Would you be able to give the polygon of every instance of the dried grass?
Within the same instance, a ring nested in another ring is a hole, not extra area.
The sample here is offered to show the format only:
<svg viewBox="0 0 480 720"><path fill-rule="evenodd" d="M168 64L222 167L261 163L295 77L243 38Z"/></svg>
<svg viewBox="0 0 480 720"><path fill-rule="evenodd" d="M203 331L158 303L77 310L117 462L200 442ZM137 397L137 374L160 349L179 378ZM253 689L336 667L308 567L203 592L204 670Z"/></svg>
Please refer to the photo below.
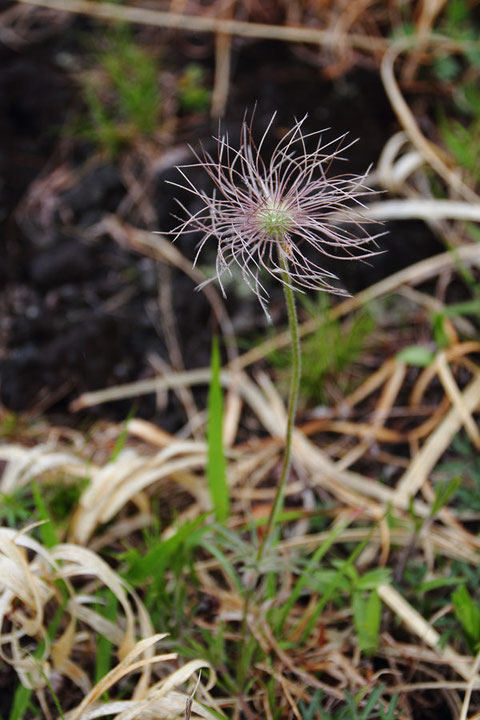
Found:
<svg viewBox="0 0 480 720"><path fill-rule="evenodd" d="M154 646L165 638L166 634L154 634L150 618L141 600L105 562L99 555L89 549L72 544L60 544L48 549L30 536L31 527L20 532L6 528L0 529L0 658L14 668L23 686L39 694L49 685L52 674L67 678L83 692L84 700L65 716L72 720L82 720L117 713L117 718L154 718L159 712L165 717L177 717L184 709L188 696L174 690L202 668L211 670L206 692L214 685L215 677L208 663L197 659L173 671L172 666L177 657L175 653L155 654ZM93 687L88 674L76 658L96 657L94 636L100 633L115 646L119 663ZM95 601L95 593L102 588L108 588L117 599L121 610L113 623L90 607ZM99 702L99 697L123 678L133 672L137 674L130 700ZM58 632L51 638L48 629L54 609L64 608ZM192 708L193 717L214 718L208 710L194 702ZM152 669L161 662L167 669L160 671L161 679L153 682ZM137 634L143 639L136 641Z"/></svg>

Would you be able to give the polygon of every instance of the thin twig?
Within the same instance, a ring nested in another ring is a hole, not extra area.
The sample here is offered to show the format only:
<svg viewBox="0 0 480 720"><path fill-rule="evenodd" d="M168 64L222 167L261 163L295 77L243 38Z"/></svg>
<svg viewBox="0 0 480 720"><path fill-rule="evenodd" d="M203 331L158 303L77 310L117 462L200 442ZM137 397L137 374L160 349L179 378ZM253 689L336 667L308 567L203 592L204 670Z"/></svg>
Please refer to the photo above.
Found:
<svg viewBox="0 0 480 720"><path fill-rule="evenodd" d="M83 0L18 0L26 4L48 8L64 12L89 15L107 21L121 21L175 29L186 31L216 33L254 38L324 45L328 47L337 45L340 41L366 51L384 51L388 46L388 41L381 38L352 33L333 37L330 31L306 27L296 27L265 24L234 20L220 19L198 15L184 15L144 8Z"/></svg>

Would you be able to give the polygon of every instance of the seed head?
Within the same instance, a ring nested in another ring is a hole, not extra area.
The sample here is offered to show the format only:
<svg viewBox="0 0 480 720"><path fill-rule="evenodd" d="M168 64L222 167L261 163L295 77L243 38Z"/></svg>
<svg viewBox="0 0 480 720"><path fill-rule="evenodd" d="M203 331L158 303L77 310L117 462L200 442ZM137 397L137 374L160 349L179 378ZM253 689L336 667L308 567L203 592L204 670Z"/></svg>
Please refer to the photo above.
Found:
<svg viewBox="0 0 480 720"><path fill-rule="evenodd" d="M240 267L244 279L257 296L267 314L268 293L260 280L264 270L281 282L285 282L283 268L288 265L289 284L296 290L312 289L325 290L341 295L348 293L332 283L337 277L321 265L321 258L311 259L317 254L338 259L363 259L377 253L369 246L378 236L365 233L361 198L374 192L364 185L366 176L348 174L326 177L333 160L346 159L339 154L354 143L342 148L346 135L322 145L322 131L305 134L302 128L306 117L296 123L281 138L267 161L262 158L262 149L275 118L275 113L257 146L252 131L253 113L251 119L244 118L241 128L239 148L233 148L226 134L217 136L217 153L215 158L206 151L200 156L194 152L198 163L177 167L186 184L170 183L191 193L202 201L202 208L193 214L177 200L187 215L172 232L176 238L189 232L200 232L202 237L198 245L195 262L209 238L215 238L217 244L216 275L223 293L222 275L236 264ZM204 168L215 187L210 195L198 189L188 175L188 170L197 167ZM314 143L313 151L306 148Z"/></svg>

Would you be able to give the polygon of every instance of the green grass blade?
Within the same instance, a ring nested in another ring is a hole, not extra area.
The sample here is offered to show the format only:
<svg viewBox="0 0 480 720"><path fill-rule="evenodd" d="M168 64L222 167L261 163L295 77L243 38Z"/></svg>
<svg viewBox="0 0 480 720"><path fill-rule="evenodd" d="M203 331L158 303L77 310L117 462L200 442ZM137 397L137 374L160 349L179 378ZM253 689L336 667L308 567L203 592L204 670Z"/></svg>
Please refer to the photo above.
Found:
<svg viewBox="0 0 480 720"><path fill-rule="evenodd" d="M15 690L11 709L9 717L9 720L23 720L23 719L28 708L31 707L34 714L37 709L31 704L31 698L33 690L19 683ZM51 622L48 627L48 635L51 641L56 633L67 603L68 598L64 598L63 602L57 609ZM57 698L49 681L44 675L50 689L60 717L64 717ZM39 658L42 656L44 649L44 642L42 641L39 645L33 656Z"/></svg>
<svg viewBox="0 0 480 720"><path fill-rule="evenodd" d="M243 589L242 583L233 565L230 561L227 556L214 542L204 541L202 544L204 548L208 552L214 557L216 558L223 568L225 573L228 575L235 585L239 593L242 593Z"/></svg>
<svg viewBox="0 0 480 720"><path fill-rule="evenodd" d="M380 685L373 689L363 710L360 716L360 720L369 720L370 716L374 710L376 705L379 701L385 687L384 685Z"/></svg>
<svg viewBox="0 0 480 720"><path fill-rule="evenodd" d="M100 633L97 640L97 646L95 662L95 683L99 682L110 670L112 666L112 660L114 648L113 643ZM109 589L104 592L105 603L103 615L109 620L114 622L117 615L118 599ZM105 692L103 696L108 703L109 697L108 692Z"/></svg>
<svg viewBox="0 0 480 720"><path fill-rule="evenodd" d="M66 720L62 710L59 699L48 677L42 669L41 673L49 689L54 703L58 713L59 720Z"/></svg>
<svg viewBox="0 0 480 720"><path fill-rule="evenodd" d="M29 704L32 693L32 690L20 684L16 689L14 695L12 707L9 717L9 720L22 720Z"/></svg>
<svg viewBox="0 0 480 720"><path fill-rule="evenodd" d="M159 538L157 543L145 553L140 553L136 550L128 551L124 557L129 567L124 573L124 577L136 587L148 577L160 577L163 573L171 558L178 552L181 545L191 540L195 540L197 531L201 534L207 530L203 525L208 513L204 513L193 520L187 522L177 528L175 534L165 540Z"/></svg>
<svg viewBox="0 0 480 720"><path fill-rule="evenodd" d="M213 720L226 720L226 716L222 714L213 708L204 704L197 699L196 700L197 704L201 707L202 707L206 714L210 715L212 719Z"/></svg>
<svg viewBox="0 0 480 720"><path fill-rule="evenodd" d="M37 482L32 482L32 491L39 519L43 523L39 526L39 530L42 542L46 548L53 548L58 542L55 530L54 524L51 518Z"/></svg>
<svg viewBox="0 0 480 720"><path fill-rule="evenodd" d="M220 380L220 355L217 338L215 337L212 344L211 365L211 380L208 398L208 418L207 437L208 447L207 470L208 485L217 521L223 522L229 517L229 491L226 473L226 465L223 447L223 431L222 427L223 417L223 395Z"/></svg>

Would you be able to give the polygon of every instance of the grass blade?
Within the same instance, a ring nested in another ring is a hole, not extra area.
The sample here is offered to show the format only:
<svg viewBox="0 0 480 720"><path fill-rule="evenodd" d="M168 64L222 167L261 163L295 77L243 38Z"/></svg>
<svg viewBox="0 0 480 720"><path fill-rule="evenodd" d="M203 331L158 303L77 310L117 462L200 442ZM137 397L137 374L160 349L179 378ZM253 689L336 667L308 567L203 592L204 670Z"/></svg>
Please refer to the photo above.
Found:
<svg viewBox="0 0 480 720"><path fill-rule="evenodd" d="M208 448L207 471L208 485L217 521L223 522L229 517L229 491L226 473L226 465L223 447L223 431L222 427L223 417L223 395L220 380L220 354L218 344L218 340L215 336L212 343L211 364L211 380L208 398L208 419L207 436Z"/></svg>
<svg viewBox="0 0 480 720"><path fill-rule="evenodd" d="M43 524L39 525L39 530L42 542L46 548L53 548L58 542L54 523L51 518L44 500L39 486L36 482L32 482L32 491L39 519Z"/></svg>

